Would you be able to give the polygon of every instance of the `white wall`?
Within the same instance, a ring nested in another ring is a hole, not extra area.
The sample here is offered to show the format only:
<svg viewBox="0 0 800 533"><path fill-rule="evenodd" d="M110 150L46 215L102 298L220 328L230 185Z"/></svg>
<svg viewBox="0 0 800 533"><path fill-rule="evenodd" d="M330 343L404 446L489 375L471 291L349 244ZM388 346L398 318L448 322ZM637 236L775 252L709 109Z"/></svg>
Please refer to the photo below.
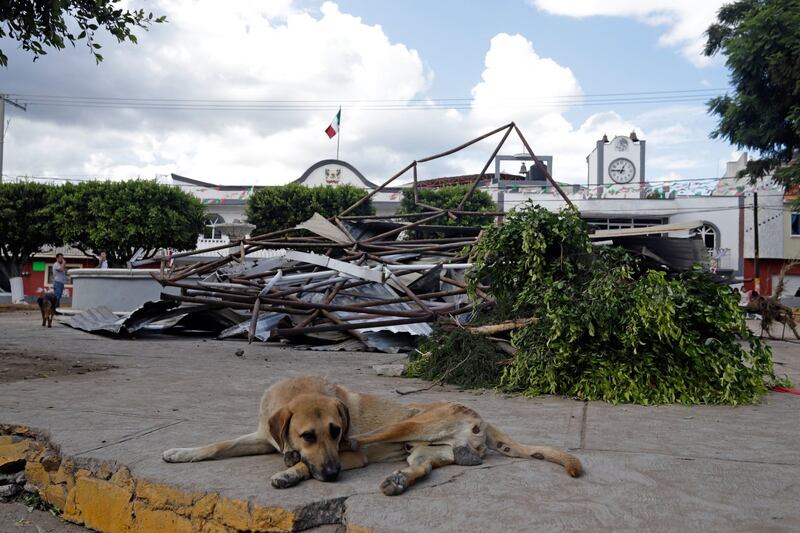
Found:
<svg viewBox="0 0 800 533"><path fill-rule="evenodd" d="M317 168L311 173L302 184L310 187L324 185L343 185L347 184L362 188L367 188L361 179L348 168L334 163Z"/></svg>
<svg viewBox="0 0 800 533"><path fill-rule="evenodd" d="M602 199L571 199L575 205L584 215L593 217L667 217L669 223L699 221L708 222L719 230L717 247L730 250L728 264L737 271L740 263L739 242L739 198L730 196L711 197L707 196L680 196L673 199L610 198ZM504 192L503 197L505 210L522 205L528 198L554 212L567 206L560 196ZM778 240L782 243L782 231L777 231ZM686 232L670 236L681 237L687 236Z"/></svg>
<svg viewBox="0 0 800 533"><path fill-rule="evenodd" d="M784 233L785 229L784 216L788 216L788 212L784 215L784 203L782 193L761 188L759 192L758 200L759 210L758 216L759 222L759 258L784 258ZM744 258L754 258L754 250L753 197L749 195L745 199L745 205Z"/></svg>

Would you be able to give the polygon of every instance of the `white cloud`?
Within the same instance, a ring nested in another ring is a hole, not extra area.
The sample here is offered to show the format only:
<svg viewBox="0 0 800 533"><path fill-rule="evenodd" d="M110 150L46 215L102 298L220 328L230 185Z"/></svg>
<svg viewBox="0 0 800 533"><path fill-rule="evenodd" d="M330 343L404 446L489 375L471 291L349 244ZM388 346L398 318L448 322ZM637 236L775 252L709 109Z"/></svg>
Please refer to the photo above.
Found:
<svg viewBox="0 0 800 533"><path fill-rule="evenodd" d="M678 158L671 156L661 156L648 159L648 164L660 169L670 170L674 171L692 169L698 169L702 167L703 163L695 159L683 158Z"/></svg>
<svg viewBox="0 0 800 533"><path fill-rule="evenodd" d="M649 131L647 140L652 143L664 146L669 146L695 142L696 143L697 139L691 129L680 123L676 123L670 125L658 128L654 128Z"/></svg>
<svg viewBox="0 0 800 533"><path fill-rule="evenodd" d="M569 103L579 102L583 91L571 70L537 54L531 42L519 35L499 34L492 39L486 57L482 79L472 90L475 107L468 117L473 126L473 134L510 121L516 122L537 155L553 155L555 176L560 180L582 182L587 172L585 158L603 135L626 134L635 129L634 125L614 112L602 112L591 115L576 129L562 114L571 107ZM512 135L508 144L511 152L522 152L522 146Z"/></svg>
<svg viewBox="0 0 800 533"><path fill-rule="evenodd" d="M97 68L85 50L64 50L31 62L29 57L11 49L8 77L15 82L9 93L158 98L242 100L305 100L301 110L270 112L244 111L192 111L127 109L63 108L31 105L28 113L14 115L14 126L7 140L6 173L46 174L85 173L118 175L135 170L167 169L204 179L232 182L282 183L293 179L316 159L333 156L333 143L322 133L336 112L336 100L383 99L406 101L427 88L431 74L414 50L390 41L380 27L365 24L357 17L342 13L334 3L324 2L317 16L294 8L288 0L264 2L251 0L231 3L222 9L212 0L163 0L147 8L166 15L170 23L156 26L140 37L138 46L109 44L103 49L106 60ZM363 132L358 110L345 112L343 153L360 138L367 143L376 142L376 127Z"/></svg>
<svg viewBox="0 0 800 533"><path fill-rule="evenodd" d="M315 161L334 156L336 143L322 133L335 113L337 98L344 103L340 155L378 183L410 161L445 150L510 121L516 121L537 155L553 155L556 179L578 183L586 179L586 156L605 133L611 137L636 130L640 137L669 145L671 139L697 131L693 119L704 114L703 108L687 106L653 110L631 118L605 109L574 125L565 115L581 99L582 87L570 69L538 54L531 42L519 35L497 34L488 44L483 72L472 88L474 107L468 110L449 109L385 111L347 102L357 100L394 100L400 105L425 96L434 76L415 50L390 40L380 26L371 26L328 1L316 12L300 10L289 0L231 2L223 10L212 0L160 0L151 10L168 15L169 23L140 36L139 46L109 44L104 50L106 60L97 68L84 50L66 50L46 56L36 62L12 49L6 92L147 98L307 101L293 111L177 111L173 109L113 109L30 106L28 113L13 113L13 126L6 140L5 172L12 175L81 175L119 178L174 173L220 183L280 184L295 179ZM501 137L497 136L460 154L419 169L422 178L478 172ZM512 135L502 153L522 152L522 144ZM663 155L652 141L648 146L655 157ZM667 171L649 163L652 173Z"/></svg>
<svg viewBox="0 0 800 533"><path fill-rule="evenodd" d="M710 59L701 54L705 41L703 33L715 21L717 12L726 0L603 0L528 0L536 7L552 14L576 17L605 16L628 17L652 26L666 26L666 31L660 36L659 43L664 46L679 48L682 54L696 66L704 66L710 63Z"/></svg>

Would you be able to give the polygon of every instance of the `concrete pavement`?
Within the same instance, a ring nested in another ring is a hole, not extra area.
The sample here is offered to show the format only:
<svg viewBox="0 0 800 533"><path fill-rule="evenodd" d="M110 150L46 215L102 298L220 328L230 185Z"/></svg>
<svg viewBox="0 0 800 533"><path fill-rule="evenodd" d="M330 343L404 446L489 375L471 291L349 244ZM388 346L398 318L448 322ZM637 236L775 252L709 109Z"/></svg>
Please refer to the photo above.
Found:
<svg viewBox="0 0 800 533"><path fill-rule="evenodd" d="M193 496L188 507L142 508L141 514L171 511L196 530L204 520L232 531L239 523L222 511L224 504L250 514L241 526L254 528L254 515L264 512L264 529L305 529L327 524L344 524L350 531L483 531L616 530L799 531L800 522L800 396L770 393L761 405L740 407L619 406L551 397L509 397L489 391L471 392L439 387L401 399L393 390L426 386L419 380L377 376L370 366L399 360L395 354L315 352L200 339L152 337L134 340L113 340L62 327L40 328L33 312L0 313L0 354L51 355L117 367L97 372L23 380L0 384L0 423L18 424L45 431L63 455L114 490L118 485L132 487L122 495L125 513L156 500L145 495L148 484L173 487ZM434 471L429 478L400 497L388 498L378 491L379 482L399 465L380 464L344 473L336 484L308 481L290 490L275 490L269 484L269 477L283 467L280 456L257 456L187 464L165 464L159 455L169 447L199 445L249 432L255 427L259 398L265 387L279 379L304 374L320 374L353 388L411 402L454 400L469 406L522 442L569 448L584 462L585 477L571 480L558 465L491 455L478 467L451 466ZM800 384L800 344L775 343L778 369ZM206 494L219 495L216 506L203 518L192 511ZM103 481L103 467L129 469L130 474ZM72 515L88 523L98 518L79 510ZM243 358L234 354L244 347Z"/></svg>

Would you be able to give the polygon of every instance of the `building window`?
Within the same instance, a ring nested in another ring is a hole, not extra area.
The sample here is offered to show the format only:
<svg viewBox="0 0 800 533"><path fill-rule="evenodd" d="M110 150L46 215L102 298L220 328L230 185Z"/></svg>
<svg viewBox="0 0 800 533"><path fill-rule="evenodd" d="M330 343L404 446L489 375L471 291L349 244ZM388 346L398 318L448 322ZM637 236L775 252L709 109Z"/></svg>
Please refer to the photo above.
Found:
<svg viewBox="0 0 800 533"><path fill-rule="evenodd" d="M800 213L794 212L791 215L791 236L800 236Z"/></svg>
<svg viewBox="0 0 800 533"><path fill-rule="evenodd" d="M713 250L718 248L718 230L710 224L706 223L701 226L691 231L692 237L701 239L703 241L706 248Z"/></svg>
<svg viewBox="0 0 800 533"><path fill-rule="evenodd" d="M52 286L53 280L53 264L55 261L54 257L52 260L46 258L46 268L44 272L44 286ZM64 268L67 273L71 269L85 268L84 264L76 263L65 263ZM64 287L72 287L71 278L67 274L67 280Z"/></svg>
<svg viewBox="0 0 800 533"><path fill-rule="evenodd" d="M209 213L206 219L206 223L203 234L203 238L208 239L222 239L222 234L220 230L216 226L225 222L224 218L218 214L214 213Z"/></svg>
<svg viewBox="0 0 800 533"><path fill-rule="evenodd" d="M668 223L668 219L661 217L642 217L638 218L584 218L584 221L594 230L607 230L637 228L644 228Z"/></svg>

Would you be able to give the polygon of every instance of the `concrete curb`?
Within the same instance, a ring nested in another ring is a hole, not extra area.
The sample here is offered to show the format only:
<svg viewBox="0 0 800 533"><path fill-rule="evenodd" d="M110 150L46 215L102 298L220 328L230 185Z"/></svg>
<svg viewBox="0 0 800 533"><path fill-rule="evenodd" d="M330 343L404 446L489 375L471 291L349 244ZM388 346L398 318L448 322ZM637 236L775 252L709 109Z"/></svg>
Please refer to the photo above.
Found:
<svg viewBox="0 0 800 533"><path fill-rule="evenodd" d="M122 465L79 458L63 457L46 433L26 426L0 424L0 469L20 469L23 463L27 480L46 502L62 510L64 520L109 533L129 533L158 531L181 532L226 533L243 531L266 532L293 532L312 527L297 510L259 506L246 501L226 498L215 493L189 492L171 486L133 478L128 468ZM331 510L331 522L341 524L343 519L343 501L341 506L333 505ZM367 531L362 528L353 528L352 531Z"/></svg>

